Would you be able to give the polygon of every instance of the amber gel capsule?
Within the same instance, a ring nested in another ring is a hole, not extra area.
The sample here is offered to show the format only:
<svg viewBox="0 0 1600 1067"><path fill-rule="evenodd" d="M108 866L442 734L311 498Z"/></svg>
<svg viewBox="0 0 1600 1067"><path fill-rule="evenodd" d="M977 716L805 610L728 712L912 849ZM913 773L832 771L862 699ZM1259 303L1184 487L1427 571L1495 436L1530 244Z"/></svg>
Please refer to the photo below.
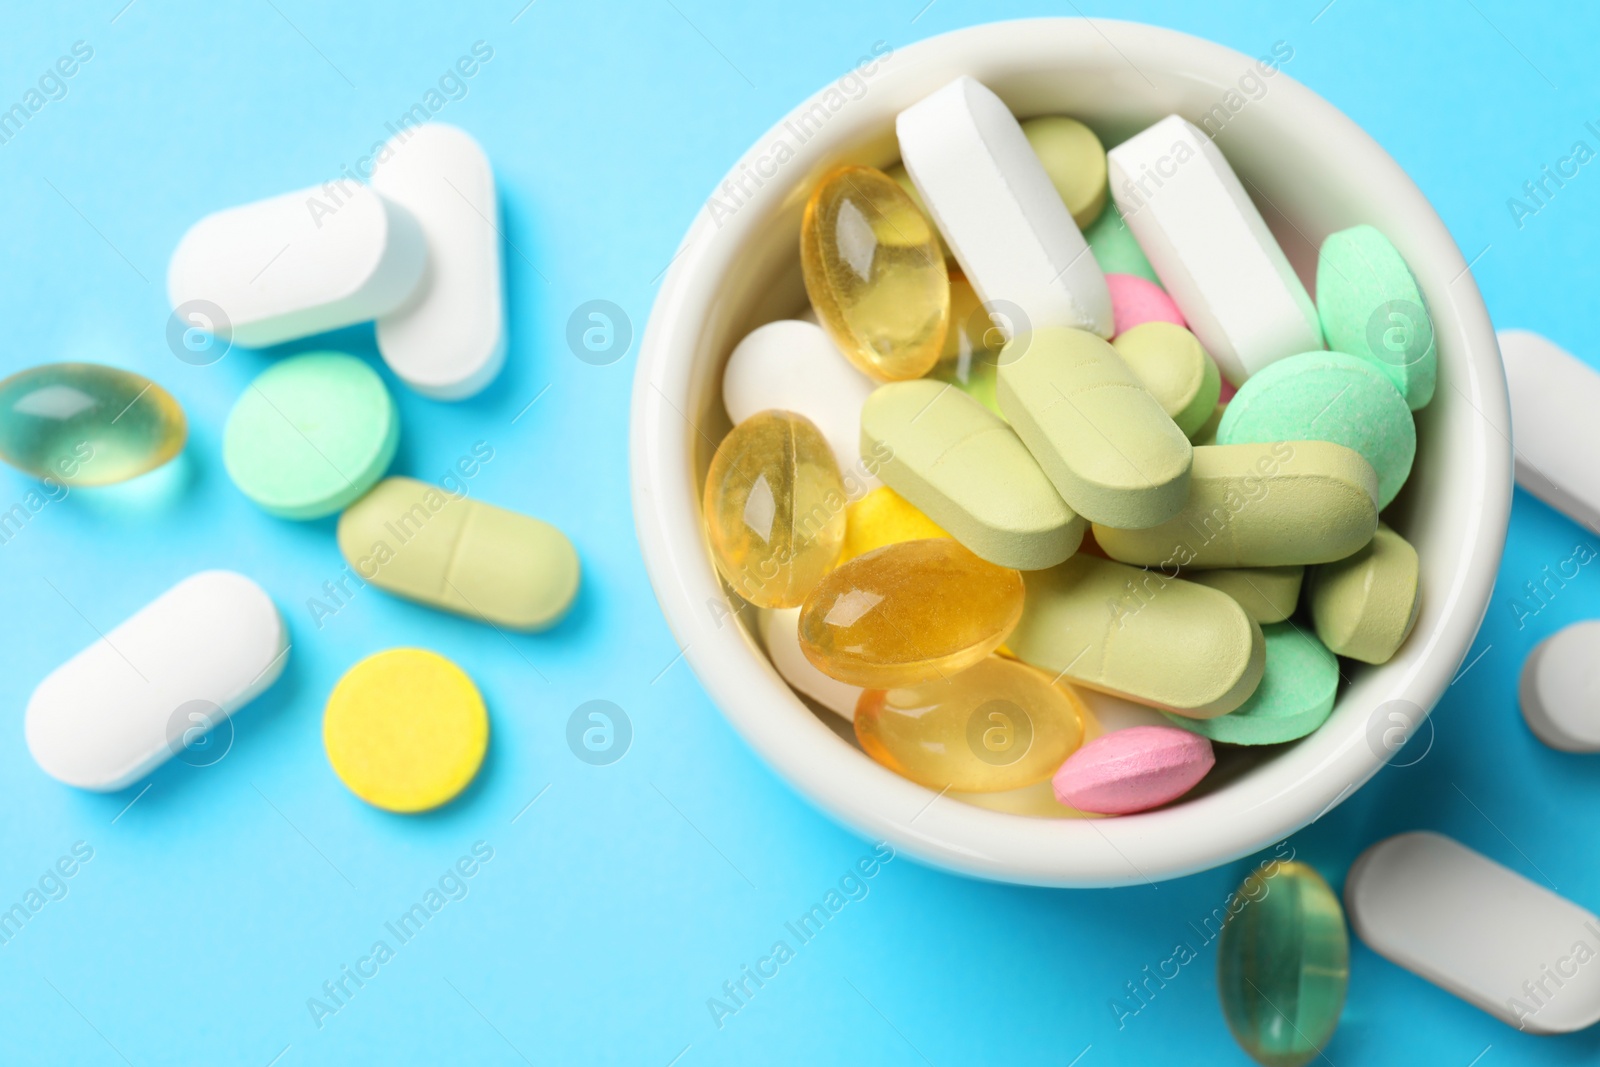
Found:
<svg viewBox="0 0 1600 1067"><path fill-rule="evenodd" d="M1344 1003L1348 978L1349 942L1341 902L1321 876L1305 863L1279 862L1268 873L1252 872L1234 895L1238 908L1226 922L1219 938L1218 989L1225 1018L1236 1040L1253 1059L1267 1067L1299 1067L1318 1059L1335 1032Z"/></svg>
<svg viewBox="0 0 1600 1067"><path fill-rule="evenodd" d="M954 540L945 538L902 542L886 546L849 561L824 578L803 604L799 622L801 649L808 660L828 677L865 688L888 689L947 679L984 659L1006 639L1022 614L1024 590L1020 572L985 561Z"/></svg>
<svg viewBox="0 0 1600 1067"><path fill-rule="evenodd" d="M821 181L806 205L801 229L801 259L806 290L820 322L836 345L859 369L884 382L924 376L940 358L949 321L950 290L945 263L933 225L901 187L883 171L848 165L832 172Z"/></svg>
<svg viewBox="0 0 1600 1067"><path fill-rule="evenodd" d="M995 654L956 675L910 687L866 691L859 700L854 725L857 739L870 757L897 773L931 789L990 793L1021 788L1049 778L1082 742L1085 710L1079 697L1065 686L1054 685L1045 673Z"/></svg>
<svg viewBox="0 0 1600 1067"><path fill-rule="evenodd" d="M735 427L716 449L706 478L703 507L707 532L718 571L742 598L763 608L797 607L838 560L845 534L847 501L835 455L819 429L806 418L790 412L771 410L755 414Z"/></svg>
<svg viewBox="0 0 1600 1067"><path fill-rule="evenodd" d="M0 381L0 459L30 474L77 486L107 485L134 478L166 463L182 450L187 434L186 417L175 399L159 385L132 372L93 363L56 363L29 368Z"/></svg>

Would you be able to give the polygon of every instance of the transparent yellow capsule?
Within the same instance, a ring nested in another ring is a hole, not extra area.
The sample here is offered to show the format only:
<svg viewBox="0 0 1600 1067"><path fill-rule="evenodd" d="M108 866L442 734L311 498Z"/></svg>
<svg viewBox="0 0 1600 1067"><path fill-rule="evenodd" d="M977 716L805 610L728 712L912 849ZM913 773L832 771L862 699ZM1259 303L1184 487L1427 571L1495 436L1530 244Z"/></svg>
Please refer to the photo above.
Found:
<svg viewBox="0 0 1600 1067"><path fill-rule="evenodd" d="M848 506L846 539L839 563L843 563L886 545L907 541L950 536L945 530L888 486L880 486Z"/></svg>
<svg viewBox="0 0 1600 1067"><path fill-rule="evenodd" d="M816 426L804 417L790 412L771 410L755 414L735 427L717 448L708 471L703 500L704 521L718 571L741 597L763 608L797 607L836 563L845 534L846 497L834 452Z"/></svg>
<svg viewBox="0 0 1600 1067"><path fill-rule="evenodd" d="M932 223L890 176L868 167L846 166L829 173L819 184L806 205L801 232L801 259L806 290L820 321L841 352L864 372L886 382L924 376L939 358L949 323L950 292L946 268Z"/></svg>
<svg viewBox="0 0 1600 1067"><path fill-rule="evenodd" d="M995 393L998 355L1005 343L1005 336L1000 326L991 316L969 282L960 273L950 276L950 323L940 357L928 376L955 385L979 401L996 415L1001 415Z"/></svg>
<svg viewBox="0 0 1600 1067"><path fill-rule="evenodd" d="M1036 669L993 654L959 674L909 687L866 691L859 700L854 725L857 738L869 756L895 772L930 789L990 793L1022 788L1050 777L1082 742L1085 709L1077 695Z"/></svg>
<svg viewBox="0 0 1600 1067"><path fill-rule="evenodd" d="M1005 640L1021 616L1024 592L1020 571L986 562L953 539L930 539L891 544L846 563L823 579L803 604L799 624L801 649L811 663L831 678L865 688L888 689L948 678L986 658Z"/></svg>
<svg viewBox="0 0 1600 1067"><path fill-rule="evenodd" d="M182 408L165 389L138 374L94 363L57 363L28 368L0 381L0 459L30 474L77 486L107 485L134 478L167 463L183 449L188 428Z"/></svg>

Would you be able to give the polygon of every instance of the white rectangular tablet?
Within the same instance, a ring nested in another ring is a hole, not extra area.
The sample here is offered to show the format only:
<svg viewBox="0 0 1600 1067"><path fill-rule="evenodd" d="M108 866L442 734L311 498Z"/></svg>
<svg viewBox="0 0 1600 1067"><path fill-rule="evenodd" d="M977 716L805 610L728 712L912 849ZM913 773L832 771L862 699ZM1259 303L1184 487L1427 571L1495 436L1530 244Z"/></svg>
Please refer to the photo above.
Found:
<svg viewBox="0 0 1600 1067"><path fill-rule="evenodd" d="M1526 330L1505 330L1497 333L1510 393L1515 481L1523 489L1589 528L1600 531L1600 409L1600 373L1541 335Z"/></svg>

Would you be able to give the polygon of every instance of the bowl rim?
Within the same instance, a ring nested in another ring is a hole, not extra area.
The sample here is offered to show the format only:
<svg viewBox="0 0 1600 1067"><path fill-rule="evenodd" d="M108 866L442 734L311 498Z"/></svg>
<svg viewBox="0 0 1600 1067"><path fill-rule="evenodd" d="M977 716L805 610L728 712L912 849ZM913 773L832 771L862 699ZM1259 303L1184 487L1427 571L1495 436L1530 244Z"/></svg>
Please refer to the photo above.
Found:
<svg viewBox="0 0 1600 1067"><path fill-rule="evenodd" d="M1394 754L1388 732L1380 746L1372 740L1377 713L1399 700L1427 715L1451 683L1487 612L1509 521L1512 490L1509 402L1494 330L1468 265L1438 214L1399 164L1350 118L1280 70L1257 107L1293 112L1364 186L1382 186L1387 213L1428 256L1408 258L1428 294L1441 354L1451 352L1449 383L1488 425L1470 434L1469 483L1451 491L1471 494L1460 539L1465 559L1445 590L1426 590L1435 626L1413 634L1403 670L1362 729L1325 730L1275 757L1268 769L1176 806L1118 819L1049 819L1007 814L945 799L874 764L818 719L781 678L734 615L744 608L728 604L702 535L691 385L696 338L719 295L716 286L755 227L795 188L791 180L761 185L730 219L701 206L664 277L640 346L630 412L630 466L636 530L649 579L682 655L725 718L780 777L838 822L938 868L996 881L1056 887L1097 887L1147 883L1205 870L1256 852L1317 820L1370 779ZM1179 61L1186 77L1209 69L1235 75L1256 61L1240 52L1178 31L1133 22L1048 17L988 23L950 32L890 51L871 85L874 91L938 73L947 79L998 54L1058 65L1108 65L1116 56L1139 74L1127 52ZM836 90L831 82L765 131L727 173L728 181L753 167L784 126ZM835 119L800 151L813 162L794 164L792 175L813 173L827 146L869 127L869 121ZM1405 737L1414 734L1422 718L1412 713Z"/></svg>

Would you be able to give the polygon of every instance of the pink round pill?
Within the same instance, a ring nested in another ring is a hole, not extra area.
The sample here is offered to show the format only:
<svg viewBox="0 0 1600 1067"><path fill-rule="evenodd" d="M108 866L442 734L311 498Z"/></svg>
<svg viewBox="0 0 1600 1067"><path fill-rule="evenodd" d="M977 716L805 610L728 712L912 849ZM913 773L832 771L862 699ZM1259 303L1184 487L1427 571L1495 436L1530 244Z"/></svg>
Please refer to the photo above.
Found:
<svg viewBox="0 0 1600 1067"><path fill-rule="evenodd" d="M1063 763L1051 780L1058 801L1082 811L1103 814L1127 814L1152 809L1176 799L1194 787L1216 763L1210 740L1202 736L1173 726L1136 726L1109 733L1082 747Z"/></svg>
<svg viewBox="0 0 1600 1067"><path fill-rule="evenodd" d="M1220 385L1219 402L1225 404L1229 402L1237 392L1237 388L1224 376L1221 380Z"/></svg>
<svg viewBox="0 0 1600 1067"><path fill-rule="evenodd" d="M1163 321L1187 328L1187 324L1171 297L1158 285L1140 276L1113 273L1106 275L1112 306L1114 329L1116 335L1144 322Z"/></svg>

